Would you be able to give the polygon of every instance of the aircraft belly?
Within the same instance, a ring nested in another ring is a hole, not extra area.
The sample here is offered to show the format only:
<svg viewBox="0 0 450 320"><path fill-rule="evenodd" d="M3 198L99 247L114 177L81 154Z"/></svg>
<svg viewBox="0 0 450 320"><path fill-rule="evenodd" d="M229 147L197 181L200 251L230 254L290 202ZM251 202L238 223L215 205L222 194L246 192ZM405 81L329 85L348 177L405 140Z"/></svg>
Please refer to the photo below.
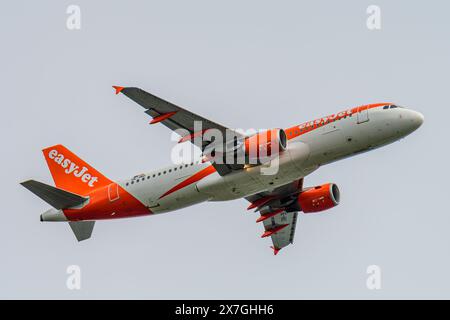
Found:
<svg viewBox="0 0 450 320"><path fill-rule="evenodd" d="M222 201L234 199L238 198L231 190L230 185L226 182L225 177L221 176L218 174L213 174L206 177L196 183L196 187L198 191L202 194L206 196L212 201Z"/></svg>
<svg viewBox="0 0 450 320"><path fill-rule="evenodd" d="M280 156L278 164L274 160L270 165L253 166L240 171L233 172L225 176L212 175L198 182L197 187L200 192L210 196L210 201L220 201L236 199L252 194L266 190L272 189L302 177L306 174L314 171L301 165L305 162L309 154L309 150L306 144L300 143L304 146L298 149L302 152L294 152L294 158L290 152L285 152Z"/></svg>
<svg viewBox="0 0 450 320"><path fill-rule="evenodd" d="M174 192L174 193L163 198L158 200L159 207L155 208L156 211L161 213L163 212L170 211L182 208L189 206L209 200L209 196L203 193L200 193L195 184L192 184Z"/></svg>

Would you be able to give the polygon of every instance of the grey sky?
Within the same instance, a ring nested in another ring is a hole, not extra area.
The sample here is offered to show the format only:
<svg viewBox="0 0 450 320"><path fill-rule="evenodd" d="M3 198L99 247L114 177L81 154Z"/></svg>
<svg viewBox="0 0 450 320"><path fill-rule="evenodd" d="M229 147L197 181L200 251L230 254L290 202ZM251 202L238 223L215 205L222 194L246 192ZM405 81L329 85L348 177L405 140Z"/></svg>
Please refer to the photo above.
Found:
<svg viewBox="0 0 450 320"><path fill-rule="evenodd" d="M2 195L2 231L0 235L0 298L369 298L450 298L449 215L448 203L448 76L450 72L449 3L445 1L271 1L12 1L3 4L0 21L1 46L0 59L2 169L0 191ZM237 128L287 127L355 105L388 100L424 113L425 123L416 133L390 146L321 168L305 180L306 186L333 181L341 188L341 205L320 215L300 215L294 244L272 257L269 239L259 239L263 228L255 223L256 215L248 212L246 200L218 203L207 203L155 217L97 222L92 239L78 244L66 224L39 223L39 215L49 207L18 184L29 177L51 184L51 178L40 149L60 142L112 179L121 179L165 165L170 162L170 131L162 126L150 126L142 109L127 98L113 95L112 84L138 86L222 124ZM376 264L382 268L382 290L373 291L366 289L366 266ZM82 271L82 289L76 292L66 289L66 266L78 264ZM81 30L69 31L66 27L66 7L72 3L81 6ZM381 6L382 30L368 31L366 9L371 3Z"/></svg>

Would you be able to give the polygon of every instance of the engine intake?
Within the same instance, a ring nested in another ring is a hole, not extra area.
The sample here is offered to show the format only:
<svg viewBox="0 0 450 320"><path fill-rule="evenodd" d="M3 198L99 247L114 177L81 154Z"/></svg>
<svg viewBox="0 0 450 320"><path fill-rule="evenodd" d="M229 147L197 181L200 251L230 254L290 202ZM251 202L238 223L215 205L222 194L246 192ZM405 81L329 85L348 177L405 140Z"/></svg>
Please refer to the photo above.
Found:
<svg viewBox="0 0 450 320"><path fill-rule="evenodd" d="M307 190L299 194L297 199L301 209L305 213L318 212L329 209L338 205L340 198L340 193L339 189L337 185L333 183L328 183L323 185L317 186Z"/></svg>

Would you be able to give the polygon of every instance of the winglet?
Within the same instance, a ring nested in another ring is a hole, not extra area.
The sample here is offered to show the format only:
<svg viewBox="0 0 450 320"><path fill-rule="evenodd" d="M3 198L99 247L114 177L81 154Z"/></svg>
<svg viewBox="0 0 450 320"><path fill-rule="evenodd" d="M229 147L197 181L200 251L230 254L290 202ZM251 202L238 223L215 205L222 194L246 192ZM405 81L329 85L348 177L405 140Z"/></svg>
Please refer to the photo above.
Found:
<svg viewBox="0 0 450 320"><path fill-rule="evenodd" d="M124 88L125 87L119 86L111 86L115 89L115 93L116 95L120 93Z"/></svg>
<svg viewBox="0 0 450 320"><path fill-rule="evenodd" d="M274 256L275 254L276 256L281 249L274 246L269 247L272 248L274 252Z"/></svg>

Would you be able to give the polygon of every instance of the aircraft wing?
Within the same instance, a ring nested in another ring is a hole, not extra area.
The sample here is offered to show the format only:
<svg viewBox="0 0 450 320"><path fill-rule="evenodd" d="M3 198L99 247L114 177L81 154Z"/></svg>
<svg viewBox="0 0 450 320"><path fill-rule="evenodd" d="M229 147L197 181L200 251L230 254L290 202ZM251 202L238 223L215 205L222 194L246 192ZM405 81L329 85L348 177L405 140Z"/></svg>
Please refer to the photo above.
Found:
<svg viewBox="0 0 450 320"><path fill-rule="evenodd" d="M204 151L206 147L210 146L215 141L208 141L202 138L206 131L211 129L215 129L221 132L224 144L228 144L231 141L226 141L228 130L228 136L233 135L233 144L235 136L239 141L245 138L243 135L237 132L187 110L136 87L126 87L112 86L116 89L116 94L122 93L143 107L146 113L153 118L150 124L159 123L180 134L180 131L184 131L179 142L189 141ZM212 163L220 175L224 175L236 169L242 169L243 165L239 166ZM199 131L195 125L195 122L202 124Z"/></svg>
<svg viewBox="0 0 450 320"><path fill-rule="evenodd" d="M275 255L284 247L293 243L295 234L298 212L295 208L291 206L296 200L297 195L302 189L303 183L303 179L299 179L270 191L259 193L245 198L252 203L248 209L256 208L260 215L256 222L262 222L264 227L264 232L262 237L266 237L270 236L272 240L274 253Z"/></svg>
<svg viewBox="0 0 450 320"><path fill-rule="evenodd" d="M289 212L283 211L283 212L263 222L264 223L265 233L276 228L280 228L280 226L286 226L274 234L271 235L273 246L274 253L277 254L279 250L293 243L296 227L298 212Z"/></svg>

